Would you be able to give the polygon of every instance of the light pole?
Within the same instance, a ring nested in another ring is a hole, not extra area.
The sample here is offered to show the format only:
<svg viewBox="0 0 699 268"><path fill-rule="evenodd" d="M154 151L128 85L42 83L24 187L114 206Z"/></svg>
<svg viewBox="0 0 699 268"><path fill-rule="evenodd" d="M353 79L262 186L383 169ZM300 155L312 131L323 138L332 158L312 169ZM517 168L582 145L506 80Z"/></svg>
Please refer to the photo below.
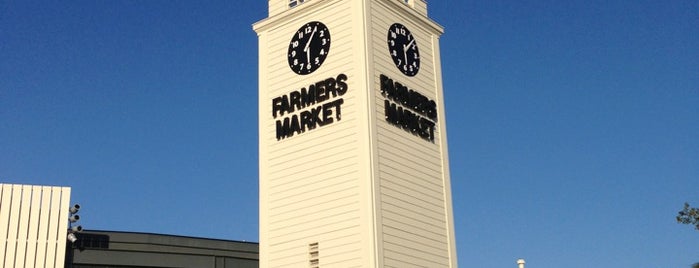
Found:
<svg viewBox="0 0 699 268"><path fill-rule="evenodd" d="M524 268L525 262L525 260L523 259L519 259L517 260L518 268Z"/></svg>
<svg viewBox="0 0 699 268"><path fill-rule="evenodd" d="M65 261L65 267L69 268L73 268L73 261L74 255L75 243L78 239L75 233L81 232L83 229L81 225L77 225L73 226L74 223L80 220L80 216L76 214L80 208L80 204L74 204L69 210L70 215L68 219L69 221L69 229L67 230L68 234L67 235L67 239L70 243L70 245L67 245L67 255Z"/></svg>

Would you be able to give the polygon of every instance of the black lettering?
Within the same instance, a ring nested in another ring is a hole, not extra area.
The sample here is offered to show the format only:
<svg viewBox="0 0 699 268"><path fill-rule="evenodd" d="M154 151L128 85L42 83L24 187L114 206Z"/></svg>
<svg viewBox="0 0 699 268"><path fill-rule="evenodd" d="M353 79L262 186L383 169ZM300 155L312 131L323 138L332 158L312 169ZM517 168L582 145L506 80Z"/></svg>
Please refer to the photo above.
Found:
<svg viewBox="0 0 699 268"><path fill-rule="evenodd" d="M395 101L406 107L409 107L408 104L409 95L407 87L397 82L395 84L396 92L394 100Z"/></svg>
<svg viewBox="0 0 699 268"><path fill-rule="evenodd" d="M319 124L322 126L333 123L332 112L333 114L331 107L333 106L332 103L326 103L322 105L323 114L323 118L322 123Z"/></svg>
<svg viewBox="0 0 699 268"><path fill-rule="evenodd" d="M296 109L300 110L302 107L301 108L300 97L301 97L300 92L296 91L294 91L289 94L290 98L290 113L295 111Z"/></svg>
<svg viewBox="0 0 699 268"><path fill-rule="evenodd" d="M385 118L388 123L423 139L434 143L435 137L435 126L438 118L436 102L416 91L405 86L398 82L394 81L385 75L380 74L380 87L381 95L385 97L384 103L385 113Z"/></svg>
<svg viewBox="0 0 699 268"><path fill-rule="evenodd" d="M422 123L423 129L427 132L426 137L422 137L425 139L429 141L434 143L434 138L435 140L434 133L435 123L432 122L428 120L423 119Z"/></svg>
<svg viewBox="0 0 699 268"><path fill-rule="evenodd" d="M282 109L281 105L282 99L282 97L277 97L272 100L272 112L273 118L275 118L277 117L277 113Z"/></svg>
<svg viewBox="0 0 699 268"><path fill-rule="evenodd" d="M330 96L328 95L332 94L333 97L337 97L338 92L336 86L335 88L336 82L334 78L329 78L324 81L325 83L326 95Z"/></svg>
<svg viewBox="0 0 699 268"><path fill-rule="evenodd" d="M348 86L346 82L348 78L345 74L339 74L336 79L337 89L340 96L344 95L347 91L348 90Z"/></svg>
<svg viewBox="0 0 699 268"><path fill-rule="evenodd" d="M380 76L380 87L382 96L386 97L387 98L392 98L394 94L395 90L395 88L392 80L386 76L382 74Z"/></svg>
<svg viewBox="0 0 699 268"><path fill-rule="evenodd" d="M284 118L282 122L282 120L277 120L276 123L276 132L277 140L280 140L293 135L293 133L289 136L290 122L289 118Z"/></svg>
<svg viewBox="0 0 699 268"><path fill-rule="evenodd" d="M432 101L427 98L428 97L422 96L422 99L420 103L420 109L422 114L429 117L430 107L430 101Z"/></svg>
<svg viewBox="0 0 699 268"><path fill-rule="evenodd" d="M389 100L385 100L384 102L385 110L385 117L386 119L390 124L397 125L399 120L398 119L397 110L396 105L390 102Z"/></svg>
<svg viewBox="0 0 699 268"><path fill-rule="evenodd" d="M418 92L410 89L409 94L409 101L408 99L409 107L412 109L416 112L420 113L424 115L424 112L422 108L422 104L425 100L427 98Z"/></svg>
<svg viewBox="0 0 699 268"><path fill-rule="evenodd" d="M344 102L344 100L343 99L339 99L334 101L331 103L335 105L336 120L339 121L341 120L341 106Z"/></svg>
<svg viewBox="0 0 699 268"><path fill-rule="evenodd" d="M384 100L385 112L385 117L387 122L403 130L428 141L434 142L434 131L435 123L423 117L388 100Z"/></svg>
<svg viewBox="0 0 699 268"><path fill-rule="evenodd" d="M419 136L424 139L429 140L430 140L430 135L431 137L429 126L430 128L430 125L434 126L434 123L433 123L428 120L424 118L420 118L420 122L419 123L420 125Z"/></svg>
<svg viewBox="0 0 699 268"><path fill-rule="evenodd" d="M316 101L320 103L321 102L325 101L328 97L325 91L325 85L323 81L319 82L318 81L315 85L316 95Z"/></svg>
<svg viewBox="0 0 699 268"><path fill-rule="evenodd" d="M344 103L344 99L337 97L343 95L348 91L347 76L344 74L340 74L335 78L328 78L310 85L309 86L272 99L272 114L273 118L282 117L287 114L287 117L275 121L276 131L276 139L280 140L292 137L297 134L301 134L314 129L320 126L324 126L341 120L342 111L341 107ZM322 103L332 98L339 98L330 102Z"/></svg>
<svg viewBox="0 0 699 268"><path fill-rule="evenodd" d="M300 120L301 128L304 129L311 130L315 128L315 121L313 116L312 118L312 113L308 111L302 111L300 115Z"/></svg>
<svg viewBox="0 0 699 268"><path fill-rule="evenodd" d="M301 101L303 106L305 107L309 107L315 104L316 103L315 94L315 86L311 84L308 89L304 88L301 89Z"/></svg>
<svg viewBox="0 0 699 268"><path fill-rule="evenodd" d="M403 130L404 129L414 134L417 130L417 119L416 115L409 110L400 108L398 109L400 110L398 111L402 113L401 117Z"/></svg>
<svg viewBox="0 0 699 268"><path fill-rule="evenodd" d="M437 120L437 106L435 101L431 100L430 100L427 106L427 111L426 116L436 122Z"/></svg>
<svg viewBox="0 0 699 268"><path fill-rule="evenodd" d="M280 114L278 115L282 116L286 113L288 112L289 108L289 104L288 97L285 95L284 94L281 98L281 101Z"/></svg>
<svg viewBox="0 0 699 268"><path fill-rule="evenodd" d="M314 123L312 129L316 129L314 128L318 125L323 125L321 117L320 119L320 114L322 110L322 106L319 106L319 107L311 109L311 111L313 118Z"/></svg>
<svg viewBox="0 0 699 268"><path fill-rule="evenodd" d="M294 132L298 134L301 134L302 132L299 120L298 115L293 115L291 118L291 122L289 131L290 137L294 135Z"/></svg>

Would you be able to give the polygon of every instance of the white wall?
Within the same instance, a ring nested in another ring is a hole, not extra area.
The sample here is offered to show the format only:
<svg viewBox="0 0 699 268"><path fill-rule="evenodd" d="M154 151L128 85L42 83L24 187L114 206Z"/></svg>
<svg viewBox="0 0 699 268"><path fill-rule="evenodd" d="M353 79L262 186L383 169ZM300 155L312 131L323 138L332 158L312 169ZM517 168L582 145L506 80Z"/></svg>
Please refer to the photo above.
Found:
<svg viewBox="0 0 699 268"><path fill-rule="evenodd" d="M11 184L0 184L0 252L4 257L0 259L0 267L31 268L37 267L56 268L64 268L66 238L67 232L70 196L70 187L35 186Z"/></svg>

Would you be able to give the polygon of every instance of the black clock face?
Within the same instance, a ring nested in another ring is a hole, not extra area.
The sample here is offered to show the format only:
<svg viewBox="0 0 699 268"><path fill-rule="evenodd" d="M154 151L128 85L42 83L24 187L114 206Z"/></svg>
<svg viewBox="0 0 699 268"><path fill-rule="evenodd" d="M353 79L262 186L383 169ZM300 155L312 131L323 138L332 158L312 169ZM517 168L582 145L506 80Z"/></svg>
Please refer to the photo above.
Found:
<svg viewBox="0 0 699 268"><path fill-rule="evenodd" d="M322 22L314 21L306 24L299 29L293 36L289 45L288 52L288 62L292 71L300 75L304 75L312 73L320 67L326 58L329 52L331 39L329 30Z"/></svg>
<svg viewBox="0 0 699 268"><path fill-rule="evenodd" d="M420 58L417 43L414 37L408 29L403 25L395 22L389 29L387 39L389 52L397 68L403 73L408 76L415 76L418 72L420 68Z"/></svg>

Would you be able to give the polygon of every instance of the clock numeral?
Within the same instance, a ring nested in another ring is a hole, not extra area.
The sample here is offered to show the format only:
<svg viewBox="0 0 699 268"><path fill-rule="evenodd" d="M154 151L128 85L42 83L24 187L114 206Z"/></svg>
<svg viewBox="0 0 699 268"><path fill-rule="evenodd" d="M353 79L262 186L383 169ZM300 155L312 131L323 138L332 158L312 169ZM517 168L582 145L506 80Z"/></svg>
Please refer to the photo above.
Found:
<svg viewBox="0 0 699 268"><path fill-rule="evenodd" d="M298 38L301 39L303 38L304 33L303 32L299 32L298 34Z"/></svg>
<svg viewBox="0 0 699 268"><path fill-rule="evenodd" d="M326 53L325 54L325 49L321 49L319 53L321 55L325 55Z"/></svg>
<svg viewBox="0 0 699 268"><path fill-rule="evenodd" d="M320 64L319 57L316 57L314 61L315 64L318 65Z"/></svg>
<svg viewBox="0 0 699 268"><path fill-rule="evenodd" d="M391 55L393 56L397 56L398 55L396 51L397 50L392 50Z"/></svg>
<svg viewBox="0 0 699 268"><path fill-rule="evenodd" d="M299 45L299 41L294 41L293 43L292 41L292 46L293 48L297 48Z"/></svg>
<svg viewBox="0 0 699 268"><path fill-rule="evenodd" d="M294 65L298 65L299 64L298 59L294 59L293 64Z"/></svg>
<svg viewBox="0 0 699 268"><path fill-rule="evenodd" d="M398 61L398 65L401 65L402 63L401 59L397 59Z"/></svg>
<svg viewBox="0 0 699 268"><path fill-rule="evenodd" d="M319 36L322 37L326 36L325 35L325 31L323 30L322 30L319 32ZM325 40L324 38L323 40Z"/></svg>
<svg viewBox="0 0 699 268"><path fill-rule="evenodd" d="M307 33L307 34L312 32L312 27L309 26L305 28L305 33Z"/></svg>
<svg viewBox="0 0 699 268"><path fill-rule="evenodd" d="M396 37L397 39L397 36L395 32L391 31L391 38L395 39Z"/></svg>
<svg viewBox="0 0 699 268"><path fill-rule="evenodd" d="M398 34L399 35L405 36L406 35L406 31L405 28L401 28L401 29L396 28L395 30L396 31L392 33L392 37L395 38L396 38Z"/></svg>
<svg viewBox="0 0 699 268"><path fill-rule="evenodd" d="M294 49L291 53L291 56L292 58L296 56L296 52Z"/></svg>

